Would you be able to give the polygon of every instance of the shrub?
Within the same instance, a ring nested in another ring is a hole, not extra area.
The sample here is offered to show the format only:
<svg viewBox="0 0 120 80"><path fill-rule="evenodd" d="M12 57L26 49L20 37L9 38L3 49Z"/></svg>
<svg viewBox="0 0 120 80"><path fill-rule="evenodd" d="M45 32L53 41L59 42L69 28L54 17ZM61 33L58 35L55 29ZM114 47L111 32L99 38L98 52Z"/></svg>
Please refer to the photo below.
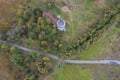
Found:
<svg viewBox="0 0 120 80"><path fill-rule="evenodd" d="M10 50L10 46L6 45L7 44L2 44L1 49L2 50L6 52L9 52Z"/></svg>
<svg viewBox="0 0 120 80"><path fill-rule="evenodd" d="M47 24L51 24L52 22L50 18L46 18L46 22Z"/></svg>
<svg viewBox="0 0 120 80"><path fill-rule="evenodd" d="M12 53L11 58L10 56L10 61L19 68L22 69L25 67L23 64L24 59L21 53Z"/></svg>

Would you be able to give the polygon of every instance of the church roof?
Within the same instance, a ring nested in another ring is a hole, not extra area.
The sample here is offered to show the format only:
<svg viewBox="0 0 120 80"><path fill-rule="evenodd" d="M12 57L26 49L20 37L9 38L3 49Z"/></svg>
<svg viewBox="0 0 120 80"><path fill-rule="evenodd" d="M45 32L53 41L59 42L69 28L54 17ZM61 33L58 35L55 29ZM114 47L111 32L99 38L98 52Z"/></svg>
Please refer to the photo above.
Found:
<svg viewBox="0 0 120 80"><path fill-rule="evenodd" d="M45 17L50 18L51 19L53 24L57 24L57 18L55 18L52 14L45 12L43 12L42 16Z"/></svg>

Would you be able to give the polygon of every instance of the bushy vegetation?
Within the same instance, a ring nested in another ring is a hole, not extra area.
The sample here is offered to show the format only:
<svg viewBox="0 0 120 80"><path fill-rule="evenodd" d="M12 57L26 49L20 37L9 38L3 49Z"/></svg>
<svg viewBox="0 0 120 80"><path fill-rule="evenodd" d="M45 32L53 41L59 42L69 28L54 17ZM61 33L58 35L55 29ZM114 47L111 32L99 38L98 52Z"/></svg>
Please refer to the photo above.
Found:
<svg viewBox="0 0 120 80"><path fill-rule="evenodd" d="M30 44L31 44L30 41L33 40L37 40L39 41L38 46L39 44L39 49L44 51L47 52L56 53L56 51L57 51L61 48L57 45L60 43L61 43L61 39L60 38L62 35L62 33L56 29L56 25L54 23L53 25L51 19L43 17L42 15L43 11L39 8L33 8L33 9L29 7L30 8L21 9L18 11L18 15L17 17L18 21L17 23L20 29L20 32L15 35L18 36L18 40L22 40L26 41L25 40Z"/></svg>
<svg viewBox="0 0 120 80"><path fill-rule="evenodd" d="M43 51L45 52L54 53L52 54L57 54L60 49L61 49L63 45L61 44L62 42L61 40L62 32L61 32L56 29L56 25L52 23L51 19L43 17L42 15L43 11L46 11L52 13L49 11L58 11L60 10L55 4L53 1L49 1L43 4L46 4L41 7L43 8L37 8L39 7L34 8L28 5L25 5L21 7L17 10L16 23L17 24L16 27L20 30L16 32L15 31L14 35L8 35L7 40L12 41L19 44L24 45L27 47L29 46L33 46L30 48L35 48L33 47L38 46L38 49ZM16 48L17 47L11 47L5 44L1 44L0 47L1 50L5 52L7 52L11 54L10 59L10 61L20 69L25 71L29 73L30 72L39 72L41 74L45 74L49 73L49 69L51 71L51 64L49 57L44 57L37 53L29 53L29 54ZM32 70L31 67L34 67L35 69L36 70ZM12 33L15 30L11 30ZM36 43L36 45L33 44ZM54 14L53 15L54 17Z"/></svg>
<svg viewBox="0 0 120 80"><path fill-rule="evenodd" d="M89 31L82 36L76 39L78 40L74 41L73 42L73 43L68 44L66 48L64 45L65 45L65 42L62 41L62 35L63 33L57 30L56 25L52 23L51 19L43 17L42 15L44 11L49 11L47 12L54 11L52 12L57 11L60 13L60 9L56 6L54 2L50 1L49 3L49 1L45 3L47 5L45 5L41 8L34 8L30 6L24 6L19 9L18 8L16 19L17 22L16 23L19 30L17 33L16 31L14 36L8 36L7 40L13 41L26 47L36 48L36 46L38 50L42 50L42 51L56 55L60 55L60 57L65 58L71 56L74 52L75 54L77 50L80 49L81 51L89 47L92 43L98 39L100 35L108 29L112 23L116 18L117 14L119 14L120 12L119 10L120 8L119 6L110 7L105 9L103 12L102 16L93 26ZM28 53L20 50L15 47L11 47L5 44L0 44L0 49L5 52L10 52L11 56L10 57L10 61L20 69L26 72L26 76L25 76L24 80L37 80L37 79L40 75L44 75L49 73L51 70L53 66L50 58L45 56L43 56L38 53ZM35 43L37 44L34 44Z"/></svg>
<svg viewBox="0 0 120 80"><path fill-rule="evenodd" d="M18 44L23 45L26 47L30 47L30 48L34 49L34 47L37 47L38 50L41 50L45 52L56 54L60 51L59 50L63 48L62 41L61 42L62 32L57 30L56 25L57 24L53 24L51 19L46 17L43 17L42 15L45 10L44 9L52 10L57 9L58 9L54 3L55 2L49 1L51 2L47 1L49 2L44 3L48 5L44 5L43 8L34 8L30 6L23 6L17 10L16 21L16 27L18 30L19 31L15 31L15 33L11 35L8 35L7 40L13 41ZM11 47L5 44L2 44L1 49L5 52L10 52L11 56L10 57L10 61L21 70L26 72L26 75L24 80L37 80L37 79L40 75L44 75L47 74L52 71L52 67L53 67L51 60L49 57L43 56L38 53L28 53L20 50L15 47ZM13 32L12 30L11 32Z"/></svg>
<svg viewBox="0 0 120 80"><path fill-rule="evenodd" d="M53 66L51 62L51 59L49 57L43 56L38 53L28 53L30 54L23 52L25 51L20 50L13 46L14 47L7 46L9 45L1 44L1 48L0 48L2 51L10 54L10 61L19 69L26 72L26 75L24 80L37 80L37 79L40 75L44 75L49 73L54 69L52 68Z"/></svg>

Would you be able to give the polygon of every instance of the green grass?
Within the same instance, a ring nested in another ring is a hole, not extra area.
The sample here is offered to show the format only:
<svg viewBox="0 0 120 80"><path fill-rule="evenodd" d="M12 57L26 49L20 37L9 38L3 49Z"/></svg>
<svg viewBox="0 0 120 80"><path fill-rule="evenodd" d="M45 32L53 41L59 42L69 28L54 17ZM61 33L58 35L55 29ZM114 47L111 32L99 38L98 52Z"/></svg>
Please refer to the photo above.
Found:
<svg viewBox="0 0 120 80"><path fill-rule="evenodd" d="M98 6L97 8L94 2L94 1L87 0L83 0L81 4L81 2L81 1L76 0L72 2L74 3L76 1L78 3L80 3L78 4L82 6L80 7L78 7L71 10L72 14L73 21L70 26L71 28L69 30L68 34L71 35L71 39L75 38L73 37L76 36L76 33L81 32L83 32L88 26L87 25L91 23L92 20L96 19L97 14L96 14L99 9Z"/></svg>
<svg viewBox="0 0 120 80"><path fill-rule="evenodd" d="M63 65L62 69L57 68L54 73L51 77L51 79L49 80L90 80L91 78L91 74L89 70L85 70L80 68L80 67L76 65L72 65L64 64Z"/></svg>
<svg viewBox="0 0 120 80"><path fill-rule="evenodd" d="M101 52L104 47L104 46L109 44L109 39L113 38L111 37L113 36L119 33L120 33L120 28L117 28L113 31L109 32L104 36L100 37L98 41L97 41L93 44L90 46L89 47L89 48L80 53L79 52L78 50L78 54L77 57L78 55L77 59L90 59L98 56ZM103 35L104 35L104 34L103 33Z"/></svg>
<svg viewBox="0 0 120 80"><path fill-rule="evenodd" d="M106 38L110 38L112 35L120 33L120 28L116 28L115 30L107 35Z"/></svg>
<svg viewBox="0 0 120 80"><path fill-rule="evenodd" d="M58 67L53 74L53 77L52 75L50 80L90 80L92 76L89 70L84 70L79 67L80 66L75 65L71 65L63 64L63 65L62 69L58 69ZM115 30L107 34L106 36L102 37L96 42L92 45L86 50L76 56L80 56L76 58L79 59L85 59L83 60L87 59L91 59L98 56L103 48L105 47L103 46L109 44L109 43L108 39L111 38L113 37L111 36L118 34L120 32L120 28L116 28ZM106 75L102 76L102 80L106 80L106 76L104 76ZM103 44L104 43L106 44Z"/></svg>
<svg viewBox="0 0 120 80"><path fill-rule="evenodd" d="M78 50L78 56L77 54L78 58L76 59L84 59L84 60L93 58L97 56L99 54L100 54L101 49L102 51L103 45L101 43L97 42L93 44L94 45L89 46L89 48L81 53L80 54Z"/></svg>
<svg viewBox="0 0 120 80"><path fill-rule="evenodd" d="M107 80L107 76L106 75L102 75L102 80Z"/></svg>
<svg viewBox="0 0 120 80"><path fill-rule="evenodd" d="M29 4L31 6L34 8L41 6L41 0L31 0Z"/></svg>

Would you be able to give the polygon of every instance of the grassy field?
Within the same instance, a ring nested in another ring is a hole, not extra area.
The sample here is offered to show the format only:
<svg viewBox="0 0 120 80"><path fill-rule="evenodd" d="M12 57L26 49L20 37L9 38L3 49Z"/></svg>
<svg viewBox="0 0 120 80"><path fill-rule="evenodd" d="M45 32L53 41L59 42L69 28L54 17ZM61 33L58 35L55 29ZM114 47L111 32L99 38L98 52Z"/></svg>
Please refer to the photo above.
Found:
<svg viewBox="0 0 120 80"><path fill-rule="evenodd" d="M50 79L51 80L90 80L91 78L90 71L88 70L81 69L79 66L75 65L62 64L63 67L61 68L63 69L57 68L53 74L52 75Z"/></svg>
<svg viewBox="0 0 120 80"><path fill-rule="evenodd" d="M96 77L91 74L91 71L88 71L92 68L89 68L89 65L84 66L88 68L84 69L83 69L78 65L71 65L63 64L63 65L62 69L57 68L51 77L50 80L57 80L55 79L60 80L74 80L72 79L77 80L89 80L93 77ZM101 51L105 48L105 46L109 44L109 39L111 39L113 35L115 35L119 33L120 33L120 29L115 29L115 30L106 34L106 36L101 37L99 40L92 45L90 46L91 47L81 53L80 54L78 50L78 54L79 53L75 59L84 60L96 59L97 56L104 52ZM99 78L103 80L108 80L106 75L105 74L103 75L99 75L101 74L97 75L97 77L101 77ZM97 73L95 72L96 68L101 68L99 69L103 68L103 70L99 70L103 72L100 73L105 72L103 71L104 69L106 67L102 66L101 67L95 66L95 71L93 68L92 71L93 73ZM114 69L113 67L112 69ZM116 69L118 69L117 67ZM106 72L107 74L107 71Z"/></svg>
<svg viewBox="0 0 120 80"><path fill-rule="evenodd" d="M88 60L93 58L100 54L101 49L102 51L103 45L98 42L94 43L94 44L90 46L91 47L81 53L80 54L78 50L78 56L77 54L78 58L77 59L85 60L89 59Z"/></svg>
<svg viewBox="0 0 120 80"><path fill-rule="evenodd" d="M95 7L98 5L94 3L96 2L95 1L85 0L72 0L68 3L70 3L69 6L70 4L71 8L67 7L70 9L70 13L69 14L67 13L68 14L70 19L69 20L68 22L71 24L67 26L68 28L67 27L67 32L64 38L69 36L70 37L69 40L71 41L75 39L77 37L75 36L79 36L81 35L86 32L89 28L94 22L98 17L99 11L99 7ZM78 34L79 32L79 35Z"/></svg>
<svg viewBox="0 0 120 80"><path fill-rule="evenodd" d="M64 64L62 68L63 69L59 69L55 70L55 71L51 77L51 80L74 80L72 79L77 80L89 80L94 77L94 79L92 80L108 80L109 78L108 79L109 73L108 75L109 70L110 70L109 68L104 72L104 68L107 66L100 66L102 67L95 66L96 69L94 70L93 68L90 72L89 70L92 68L81 69L82 68L76 65L70 65ZM68 30L68 34L72 35L70 37L71 39L76 37L77 31L82 33L83 32L85 31L83 30L88 30L87 28L88 26L97 15L94 11L95 9L97 12L98 8L97 6L96 8L93 1L85 0L83 2L83 8L79 8L73 9L73 15L74 20L69 31ZM98 41L97 41L93 44L86 50L81 53L80 54L78 50L78 52L77 59L75 56L75 59L84 60L96 59L100 54L101 56L101 52L102 53L107 54L105 53L104 53L103 48L104 50L105 46L110 44L109 40L113 37L112 36L116 35L116 34L120 33L120 29L116 29L118 28L115 29L104 33L102 37L100 37ZM95 74L97 69L98 68L103 68L97 72L100 75L97 75ZM102 75L102 73L103 73L107 73L107 75ZM117 71L113 69L115 68L110 68L114 71L112 72ZM80 25L77 23L81 22ZM92 71L93 74L89 73ZM86 67L89 67L87 64ZM99 71L102 72L100 74L99 72ZM111 26L113 27L112 24ZM98 77L99 79L96 78ZM117 67L116 69L118 69ZM82 75L81 73L82 71ZM112 78L111 80L113 80ZM75 17L76 16L78 17Z"/></svg>
<svg viewBox="0 0 120 80"><path fill-rule="evenodd" d="M81 36L76 34L78 34L78 33L82 35L83 33L89 29L89 26L93 24L97 17L98 13L94 12L97 11L99 11L99 7L96 7L96 5L94 1L86 0L72 0L72 5L78 4L77 5L80 7L75 6L74 5L72 10L71 8L71 13L70 17L72 21L71 25L67 28L67 33L65 33L65 37L68 36L66 37L70 36L69 41L71 41L77 37L75 36ZM50 80L88 80L92 79L92 76L89 70L85 69L83 69L80 67L76 65L71 65L63 64L62 70L57 68L51 77ZM99 54L101 49L102 49L102 45L98 42L97 42L92 45L86 50L82 52L84 53L79 53L79 50L78 52L79 54L77 55L78 57L74 59L90 59L98 55Z"/></svg>

